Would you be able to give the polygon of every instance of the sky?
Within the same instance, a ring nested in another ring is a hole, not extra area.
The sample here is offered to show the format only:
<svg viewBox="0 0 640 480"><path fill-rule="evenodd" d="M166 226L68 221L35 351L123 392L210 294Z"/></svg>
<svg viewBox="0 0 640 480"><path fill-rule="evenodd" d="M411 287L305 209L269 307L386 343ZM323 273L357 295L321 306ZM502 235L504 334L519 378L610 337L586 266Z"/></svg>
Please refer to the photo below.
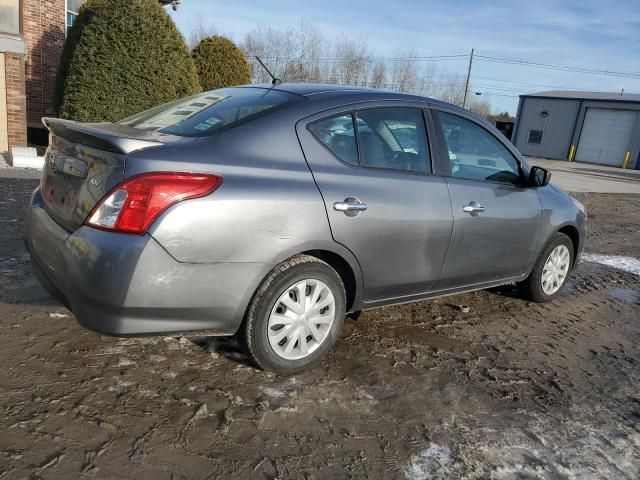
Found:
<svg viewBox="0 0 640 480"><path fill-rule="evenodd" d="M520 94L555 89L570 89L640 93L640 0L583 0L579 1L547 0L499 2L495 1L451 0L326 0L319 2L276 0L261 0L225 2L217 0L183 0L179 9L171 14L179 28L187 38L192 27L199 22L240 43L247 33L260 25L282 30L299 25L302 20L311 23L330 38L345 33L364 40L376 56L391 56L395 50L407 51L411 49L419 56L468 54L473 47L478 55L637 74L635 78L558 71L512 64L497 63L475 57L471 78L472 92L490 103L494 111L508 111L515 115ZM438 70L453 75L466 75L468 57L437 62Z"/></svg>

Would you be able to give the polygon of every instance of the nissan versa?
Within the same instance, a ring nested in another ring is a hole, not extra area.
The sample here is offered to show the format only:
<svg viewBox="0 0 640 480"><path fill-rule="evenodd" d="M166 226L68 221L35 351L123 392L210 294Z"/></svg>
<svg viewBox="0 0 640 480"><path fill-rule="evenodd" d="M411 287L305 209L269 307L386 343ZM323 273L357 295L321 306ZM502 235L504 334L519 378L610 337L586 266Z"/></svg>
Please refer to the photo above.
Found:
<svg viewBox="0 0 640 480"><path fill-rule="evenodd" d="M551 174L541 168L529 166L516 149L491 125L466 110L433 99L373 90L333 86L283 84L222 89L193 96L137 114L116 123L85 124L59 119L44 119L51 136L41 183L33 194L26 224L26 240L41 284L70 308L84 327L114 335L201 331L219 335L237 335L258 366L282 374L298 372L324 357L339 336L346 313L515 282L525 297L541 303L556 298L582 252L587 218L583 205L548 182Z"/></svg>

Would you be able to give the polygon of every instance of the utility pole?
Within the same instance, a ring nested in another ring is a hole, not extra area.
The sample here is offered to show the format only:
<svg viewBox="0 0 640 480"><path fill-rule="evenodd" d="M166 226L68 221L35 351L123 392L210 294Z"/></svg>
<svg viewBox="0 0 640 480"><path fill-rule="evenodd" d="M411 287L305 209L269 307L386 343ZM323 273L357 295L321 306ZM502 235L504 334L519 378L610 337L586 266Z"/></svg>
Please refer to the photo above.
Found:
<svg viewBox="0 0 640 480"><path fill-rule="evenodd" d="M466 108L467 102L468 92L471 72L474 53L474 49L472 48L469 62L468 69L465 86L463 102L463 108Z"/></svg>

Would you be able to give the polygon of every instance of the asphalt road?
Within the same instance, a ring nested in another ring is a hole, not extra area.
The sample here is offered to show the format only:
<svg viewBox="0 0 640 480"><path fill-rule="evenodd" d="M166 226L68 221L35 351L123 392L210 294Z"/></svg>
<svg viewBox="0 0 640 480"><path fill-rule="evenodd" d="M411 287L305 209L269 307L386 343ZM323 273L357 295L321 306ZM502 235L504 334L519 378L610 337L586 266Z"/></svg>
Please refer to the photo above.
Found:
<svg viewBox="0 0 640 480"><path fill-rule="evenodd" d="M209 337L112 338L86 331L36 283L23 242L23 209L36 180L0 179L0 479L77 479L296 478L502 478L509 479L640 478L640 276L590 262L580 265L563 295L549 305L532 304L518 299L510 287L365 312L357 321L347 321L343 335L327 359L311 371L283 379L252 368L232 340ZM590 212L588 252L640 258L640 195L581 195Z"/></svg>
<svg viewBox="0 0 640 480"><path fill-rule="evenodd" d="M551 171L552 175L551 181L567 191L578 192L629 194L640 194L640 170L624 169L617 167L578 162L570 162L563 160L551 160L531 157L527 159L531 164L543 167Z"/></svg>

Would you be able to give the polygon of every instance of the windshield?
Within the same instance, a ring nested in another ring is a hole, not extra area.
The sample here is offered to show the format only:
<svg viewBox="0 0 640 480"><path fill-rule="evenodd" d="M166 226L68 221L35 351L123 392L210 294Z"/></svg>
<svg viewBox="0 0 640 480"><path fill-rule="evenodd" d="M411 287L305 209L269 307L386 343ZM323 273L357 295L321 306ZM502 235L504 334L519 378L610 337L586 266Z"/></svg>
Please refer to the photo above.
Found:
<svg viewBox="0 0 640 480"><path fill-rule="evenodd" d="M124 125L147 131L155 131L175 135L191 137L207 136L233 127L264 115L277 108L302 100L302 97L282 91L270 90L259 88L227 88L212 91L188 97L150 109L119 121L118 124Z"/></svg>

